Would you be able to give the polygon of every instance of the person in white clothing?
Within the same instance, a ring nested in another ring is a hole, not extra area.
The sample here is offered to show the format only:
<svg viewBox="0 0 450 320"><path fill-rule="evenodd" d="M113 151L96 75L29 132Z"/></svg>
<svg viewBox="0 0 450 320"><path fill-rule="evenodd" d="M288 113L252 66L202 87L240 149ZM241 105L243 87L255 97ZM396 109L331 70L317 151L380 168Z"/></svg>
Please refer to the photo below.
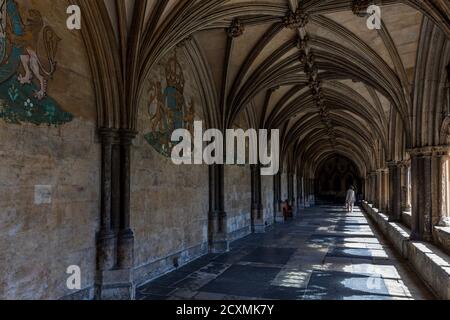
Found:
<svg viewBox="0 0 450 320"><path fill-rule="evenodd" d="M347 190L346 199L346 205L347 211L352 213L356 199L355 194L355 188L352 186L351 185L348 191Z"/></svg>

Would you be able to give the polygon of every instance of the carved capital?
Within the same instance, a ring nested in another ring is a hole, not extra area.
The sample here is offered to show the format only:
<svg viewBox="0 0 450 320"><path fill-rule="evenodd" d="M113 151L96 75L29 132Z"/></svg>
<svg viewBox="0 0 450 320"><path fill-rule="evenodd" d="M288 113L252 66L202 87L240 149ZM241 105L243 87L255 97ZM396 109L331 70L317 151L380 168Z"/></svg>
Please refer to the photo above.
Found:
<svg viewBox="0 0 450 320"><path fill-rule="evenodd" d="M98 133L100 137L102 142L108 144L113 144L117 138L118 134L118 130L113 128L100 128L98 131Z"/></svg>
<svg viewBox="0 0 450 320"><path fill-rule="evenodd" d="M421 157L442 156L449 156L450 154L450 146L446 145L443 145L439 146L430 146L414 148L409 150L408 151L411 157Z"/></svg>
<svg viewBox="0 0 450 320"><path fill-rule="evenodd" d="M126 129L123 129L119 130L119 138L122 145L131 145L133 140L135 139L138 133L135 131Z"/></svg>
<svg viewBox="0 0 450 320"><path fill-rule="evenodd" d="M399 161L393 160L388 162L387 161L387 165L389 169L394 168L400 168L401 166L401 162Z"/></svg>

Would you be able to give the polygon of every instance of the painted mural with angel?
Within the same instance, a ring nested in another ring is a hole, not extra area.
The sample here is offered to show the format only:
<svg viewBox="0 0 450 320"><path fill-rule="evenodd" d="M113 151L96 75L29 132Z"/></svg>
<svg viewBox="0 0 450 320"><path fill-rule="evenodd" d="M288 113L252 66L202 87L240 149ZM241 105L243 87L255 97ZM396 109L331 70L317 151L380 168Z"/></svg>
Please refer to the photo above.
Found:
<svg viewBox="0 0 450 320"><path fill-rule="evenodd" d="M148 111L150 118L149 124L150 130L145 136L146 140L152 146L161 154L167 157L171 156L172 149L175 145L171 140L172 133L178 129L186 129L193 132L193 127L195 116L195 104L192 99L188 104L185 99L185 85L186 81L182 67L178 59L176 50L170 56L163 66L165 79L153 81L149 81L148 91Z"/></svg>
<svg viewBox="0 0 450 320"><path fill-rule="evenodd" d="M51 27L46 25L40 12L34 9L26 9L20 6L17 0L0 0L0 118L9 123L19 124L24 123L58 125L69 122L74 118L71 114L63 111L57 103L47 95L47 88L56 70L57 63L55 59L60 39Z"/></svg>

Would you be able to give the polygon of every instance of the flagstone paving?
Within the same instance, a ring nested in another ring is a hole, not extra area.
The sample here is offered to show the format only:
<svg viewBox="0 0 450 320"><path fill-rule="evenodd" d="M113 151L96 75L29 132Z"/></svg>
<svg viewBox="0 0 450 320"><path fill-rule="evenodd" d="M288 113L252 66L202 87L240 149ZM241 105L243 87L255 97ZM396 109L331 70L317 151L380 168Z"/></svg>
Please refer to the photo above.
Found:
<svg viewBox="0 0 450 320"><path fill-rule="evenodd" d="M353 214L346 213L342 208L334 206L321 206L303 210L300 217L282 224L278 224L264 234L253 234L232 244L231 252L225 254L205 256L181 268L137 289L136 299L145 300L185 299L192 300L252 300L263 299L286 300L413 300L434 299L403 259L396 255L392 246L383 239L364 214L357 208Z"/></svg>

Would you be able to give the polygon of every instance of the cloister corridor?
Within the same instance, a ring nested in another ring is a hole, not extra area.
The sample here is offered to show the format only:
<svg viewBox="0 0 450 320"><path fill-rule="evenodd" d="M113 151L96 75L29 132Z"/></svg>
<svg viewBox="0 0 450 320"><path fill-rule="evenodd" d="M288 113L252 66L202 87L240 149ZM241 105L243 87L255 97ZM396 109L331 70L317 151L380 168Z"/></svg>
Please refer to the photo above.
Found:
<svg viewBox="0 0 450 320"><path fill-rule="evenodd" d="M298 305L313 300L379 300L450 300L450 0L0 0L0 302L31 300L83 302L126 301L131 304L169 306L208 303L226 300L267 299L274 303ZM346 213L343 207L357 205L353 213Z"/></svg>

